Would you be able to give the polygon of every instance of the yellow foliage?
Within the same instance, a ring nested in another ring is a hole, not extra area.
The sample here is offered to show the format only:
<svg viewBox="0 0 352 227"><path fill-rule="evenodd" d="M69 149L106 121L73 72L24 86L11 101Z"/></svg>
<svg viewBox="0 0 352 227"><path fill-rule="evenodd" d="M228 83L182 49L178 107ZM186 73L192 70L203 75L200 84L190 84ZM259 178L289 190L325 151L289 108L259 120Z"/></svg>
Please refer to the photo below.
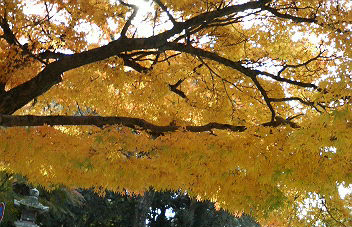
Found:
<svg viewBox="0 0 352 227"><path fill-rule="evenodd" d="M217 208L225 208L235 214L249 213L268 226L305 226L316 221L351 225L351 196L340 200L337 190L337 183L352 184L351 21L351 7L348 1L311 0L242 1L161 0L162 5L149 1L152 13L143 14L142 8L134 15L136 1L76 0L5 1L0 4L0 143L0 168L26 176L32 182L51 189L61 184L73 188L107 189L118 192L128 191L142 193L151 186L157 190L178 189L186 191L194 198L209 199L216 203ZM58 123L48 126L3 127L1 114L13 114L17 115L114 116L144 121L139 125L132 124L89 126L64 126ZM310 206L309 215L303 217L300 207L314 193L322 197L333 212ZM192 133L191 126L206 126L209 122L223 125ZM151 128L147 128L148 124L174 129L160 133ZM42 13L27 12L35 7L42 8ZM241 126L243 130L231 130L230 126Z"/></svg>

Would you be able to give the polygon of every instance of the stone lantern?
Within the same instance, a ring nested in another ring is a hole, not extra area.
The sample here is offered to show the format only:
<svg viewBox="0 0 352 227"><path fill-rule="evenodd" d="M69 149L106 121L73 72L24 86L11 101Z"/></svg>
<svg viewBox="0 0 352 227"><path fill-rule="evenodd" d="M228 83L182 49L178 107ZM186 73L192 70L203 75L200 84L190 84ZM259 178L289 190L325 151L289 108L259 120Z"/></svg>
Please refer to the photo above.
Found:
<svg viewBox="0 0 352 227"><path fill-rule="evenodd" d="M14 202L15 206L16 206L20 207L21 211L22 211L20 220L15 221L14 223L16 227L39 227L35 222L37 214L43 213L48 211L50 207L44 206L38 201L39 193L40 192L36 189L31 189L30 191L30 195L23 199L19 201L15 199Z"/></svg>

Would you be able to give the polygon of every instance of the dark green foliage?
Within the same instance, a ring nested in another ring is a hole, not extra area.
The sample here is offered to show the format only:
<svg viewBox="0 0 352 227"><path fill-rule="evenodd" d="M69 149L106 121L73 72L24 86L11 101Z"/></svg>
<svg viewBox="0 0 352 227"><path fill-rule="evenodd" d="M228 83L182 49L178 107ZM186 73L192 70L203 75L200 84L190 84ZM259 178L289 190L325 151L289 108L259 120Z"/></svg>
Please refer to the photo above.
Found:
<svg viewBox="0 0 352 227"><path fill-rule="evenodd" d="M213 203L209 201L198 201L189 197L186 193L169 191L161 192L156 192L152 190L147 191L144 196L140 196L129 194L127 190L125 195L118 194L110 191L106 191L105 196L99 196L92 190L70 190L64 187L60 187L50 192L40 188L40 202L50 207L49 212L38 216L37 223L41 226L80 227L191 227L260 227L251 217L244 215L238 219L224 210L216 210ZM12 227L14 221L20 217L20 210L14 207L13 202L14 198L21 198L28 195L30 187L23 177L0 172L0 202L6 202L6 212L1 227Z"/></svg>
<svg viewBox="0 0 352 227"><path fill-rule="evenodd" d="M164 193L157 192L154 198L152 207L149 218L150 221L149 226L154 227L170 226L175 227L260 227L253 219L248 216L244 215L240 218L237 218L223 210L216 210L213 203L209 201L204 201L200 202L190 198L186 194L170 192L162 192ZM165 214L167 209L172 210L174 214L174 218L166 217Z"/></svg>
<svg viewBox="0 0 352 227"><path fill-rule="evenodd" d="M116 194L112 192L106 192L106 196L101 197L91 190L78 190L70 193L75 193L81 195L82 199L80 204L74 203L67 203L65 209L55 209L55 204L60 201L56 199L51 203L49 215L43 215L39 218L38 223L41 222L45 226L63 226L61 227L69 226L76 227L83 226L87 227L100 226L116 226L127 227L131 226L131 221L133 218L135 203L132 198Z"/></svg>
<svg viewBox="0 0 352 227"><path fill-rule="evenodd" d="M23 178L19 176L8 173L1 171L0 172L0 202L4 202L6 207L5 210L4 217L0 225L1 227L5 226L12 227L12 223L16 220L20 213L14 206L13 202L14 198L18 198L18 194L15 192L21 188L16 186L18 185L22 185L21 180L22 182Z"/></svg>
<svg viewBox="0 0 352 227"><path fill-rule="evenodd" d="M222 209L218 211L214 208L214 203L207 201L200 202L192 199L183 193L177 192L160 192L150 191L146 193L144 197L133 195L122 195L107 191L104 197L100 197L91 190L79 190L78 192L83 196L84 200L80 205L74 203L66 204L66 210L60 210L55 208L54 201L49 215L42 215L39 220L45 226L60 226L64 227L68 226L81 227L88 226L93 227L97 226L106 227L110 226L123 227L159 227L260 227L251 217L244 215L238 219ZM51 196L57 196L54 191ZM142 218L142 222L135 221ZM142 206L146 206L144 210ZM145 215L143 211L147 212Z"/></svg>

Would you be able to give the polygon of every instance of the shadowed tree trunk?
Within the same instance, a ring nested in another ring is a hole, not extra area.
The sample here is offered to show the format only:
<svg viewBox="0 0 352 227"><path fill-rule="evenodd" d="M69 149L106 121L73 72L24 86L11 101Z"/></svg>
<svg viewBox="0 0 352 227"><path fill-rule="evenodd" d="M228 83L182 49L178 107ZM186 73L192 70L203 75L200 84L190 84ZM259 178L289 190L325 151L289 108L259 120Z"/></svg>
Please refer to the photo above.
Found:
<svg viewBox="0 0 352 227"><path fill-rule="evenodd" d="M139 196L137 199L137 201L135 209L135 214L132 227L144 227L146 226L146 222L150 208L152 204L154 196L154 192L155 191L149 190L145 192L143 196Z"/></svg>

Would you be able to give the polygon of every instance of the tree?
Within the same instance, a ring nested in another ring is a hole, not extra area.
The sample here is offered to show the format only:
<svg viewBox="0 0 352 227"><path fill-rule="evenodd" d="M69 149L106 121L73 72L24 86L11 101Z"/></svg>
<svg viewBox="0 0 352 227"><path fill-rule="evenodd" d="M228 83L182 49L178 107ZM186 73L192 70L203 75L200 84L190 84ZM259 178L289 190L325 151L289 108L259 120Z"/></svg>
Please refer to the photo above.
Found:
<svg viewBox="0 0 352 227"><path fill-rule="evenodd" d="M70 190L64 187L58 187L54 190L48 191L43 188L39 188L40 194L40 202L49 207L49 212L44 214L38 215L37 223L41 226L81 227L92 226L113 226L130 227L134 226L149 227L163 226L164 227L180 227L185 226L189 227L193 226L198 227L209 226L254 227L260 227L249 215L243 215L240 217L236 217L214 205L214 203L209 201L198 201L190 198L186 193L167 191L159 192L149 189L143 196L132 194L126 191L123 195L119 193L114 193L106 190L104 196L99 195L90 189L86 190L82 189ZM5 172L0 172L1 176L1 189L0 193L2 201L6 200L7 207L6 220L2 222L2 226L14 226L13 222L19 219L20 213L20 209L13 207L13 198L22 199L29 195L29 191L33 186L29 185L25 178L18 175L10 175Z"/></svg>
<svg viewBox="0 0 352 227"><path fill-rule="evenodd" d="M74 207L76 209L83 205L83 196L75 190L70 190L64 187L58 187L52 191L48 191L40 187L40 194L39 201L50 207L50 211L49 214L43 215L39 215L39 222L46 215L45 220L49 219L51 224L50 226L58 226L62 224L72 223L72 219L77 215L70 210ZM30 190L34 186L29 185L27 180L21 176L16 174L11 174L1 171L0 174L0 200L6 204L6 207L4 215L4 219L1 223L1 226L14 227L14 222L20 219L21 215L21 210L19 207L15 207L14 203L14 199L20 200L25 199L30 195Z"/></svg>
<svg viewBox="0 0 352 227"><path fill-rule="evenodd" d="M348 1L310 0L264 0L250 1L206 0L186 1L182 0L116 1L99 0L81 1L40 0L36 1L4 0L0 2L0 53L1 57L0 92L0 164L2 169L25 175L32 182L48 188L63 184L70 188L82 187L142 193L152 185L156 190L179 189L186 191L190 196L215 201L222 207L233 212L248 212L260 218L265 217L277 226L289 223L297 226L306 221L313 223L331 222L343 226L351 225L351 218L347 200L341 200L337 191L337 184L352 184L351 81L351 7ZM311 195L317 195L327 206L320 208L309 207L309 216L301 220L300 205ZM36 13L31 13L30 8L43 9Z"/></svg>
<svg viewBox="0 0 352 227"><path fill-rule="evenodd" d="M2 171L0 173L0 198L1 202L5 203L5 210L3 219L1 223L2 226L11 226L11 222L12 224L16 219L17 215L19 215L19 211L14 207L13 200L15 196L16 195L12 189L13 177L13 175Z"/></svg>
<svg viewBox="0 0 352 227"><path fill-rule="evenodd" d="M63 211L61 215L54 211L55 205L51 208L50 215L40 215L40 223L44 226L72 226L76 227L95 226L112 226L131 227L136 225L137 220L142 219L141 225L137 226L148 227L154 227L158 226L169 227L184 227L182 226L193 227L225 226L234 227L260 227L253 219L246 215L239 217L235 217L223 210L216 210L213 203L209 201L197 201L190 198L185 194L177 192L166 191L164 192L157 192L150 190L143 196L128 194L123 195L106 191L105 196L99 196L91 190L78 190L85 200L81 205L66 206L66 209L73 215L69 215ZM140 202L148 200L151 204L142 203L146 205L145 214L137 211L142 207ZM57 194L56 190L52 193L48 193L50 200ZM169 215L165 214L168 209Z"/></svg>

